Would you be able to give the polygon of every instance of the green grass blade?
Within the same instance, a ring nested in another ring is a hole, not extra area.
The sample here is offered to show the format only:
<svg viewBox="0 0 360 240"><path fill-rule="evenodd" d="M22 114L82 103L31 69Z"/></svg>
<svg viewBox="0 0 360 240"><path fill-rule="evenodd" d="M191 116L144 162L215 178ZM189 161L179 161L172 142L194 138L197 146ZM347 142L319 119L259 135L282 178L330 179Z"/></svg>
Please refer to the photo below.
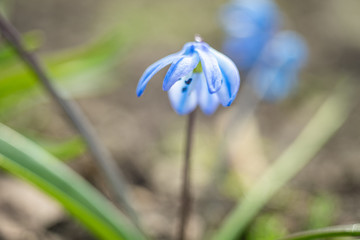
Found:
<svg viewBox="0 0 360 240"><path fill-rule="evenodd" d="M220 228L214 235L213 240L236 240L241 236L248 225L254 218L268 201L273 197L275 193L302 169L319 151L325 144L336 132L343 124L349 115L355 101L351 99L354 95L354 88L348 84L342 83L337 88L333 95L328 98L293 143L289 147L275 162L243 199L241 199L233 211L229 214Z"/></svg>
<svg viewBox="0 0 360 240"><path fill-rule="evenodd" d="M315 239L319 239L335 237L360 236L360 224L355 224L351 225L348 225L336 226L319 229L301 232L290 235L282 239L283 240L298 240Z"/></svg>
<svg viewBox="0 0 360 240"><path fill-rule="evenodd" d="M77 219L92 232L101 239L122 240L141 240L145 238L112 204L95 189L77 174L60 161L29 140L2 124L0 124L0 166L12 173L35 185L58 201Z"/></svg>

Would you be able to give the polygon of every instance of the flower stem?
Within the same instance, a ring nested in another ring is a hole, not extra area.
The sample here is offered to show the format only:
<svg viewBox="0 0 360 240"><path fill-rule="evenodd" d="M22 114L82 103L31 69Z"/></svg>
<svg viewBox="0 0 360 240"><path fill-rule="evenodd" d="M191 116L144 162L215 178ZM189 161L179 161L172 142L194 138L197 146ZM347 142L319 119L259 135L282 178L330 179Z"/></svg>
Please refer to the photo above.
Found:
<svg viewBox="0 0 360 240"><path fill-rule="evenodd" d="M96 162L103 171L114 193L114 196L117 202L124 208L126 212L133 221L137 222L136 214L130 206L126 197L125 198L126 187L124 180L117 167L115 161L111 156L107 149L102 145L91 125L76 103L65 98L64 94L57 89L52 83L50 78L34 54L27 51L23 44L19 32L0 14L0 30L1 34L16 51L44 87L66 114L68 118L81 135L86 143Z"/></svg>
<svg viewBox="0 0 360 240"><path fill-rule="evenodd" d="M186 228L190 213L191 204L190 181L190 159L193 136L195 117L195 110L189 114L188 118L186 138L185 155L184 160L182 180L182 186L180 199L181 203L179 214L180 220L178 232L178 240L184 240L185 238Z"/></svg>

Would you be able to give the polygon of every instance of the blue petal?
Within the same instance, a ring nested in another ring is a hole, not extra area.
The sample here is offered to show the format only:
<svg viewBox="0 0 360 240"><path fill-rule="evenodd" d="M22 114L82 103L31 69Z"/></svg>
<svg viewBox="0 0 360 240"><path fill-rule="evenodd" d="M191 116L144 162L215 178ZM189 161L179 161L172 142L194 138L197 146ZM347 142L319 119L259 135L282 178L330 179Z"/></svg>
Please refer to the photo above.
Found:
<svg viewBox="0 0 360 240"><path fill-rule="evenodd" d="M222 51L236 63L237 67L241 70L247 70L251 68L255 64L261 53L264 47L269 40L271 36L264 33L259 33L248 37L242 38L226 37L225 41L223 42Z"/></svg>
<svg viewBox="0 0 360 240"><path fill-rule="evenodd" d="M249 77L258 96L266 100L275 101L284 99L293 89L297 84L297 76L301 68L304 64L307 56L307 49L306 44L298 34L290 31L285 31L279 33L269 42L264 51L257 64L253 69Z"/></svg>
<svg viewBox="0 0 360 240"><path fill-rule="evenodd" d="M203 72L204 72L210 93L212 93L216 92L220 89L222 82L222 75L216 59L214 55L210 52L209 47L206 43L197 43L195 47L195 51L199 54L200 59Z"/></svg>
<svg viewBox="0 0 360 240"><path fill-rule="evenodd" d="M280 69L271 67L269 68L264 68L259 71L253 72L251 77L254 87L255 91L259 98L264 99L270 101L276 101L281 100L288 96L288 95L293 89L297 83L297 77L296 79L297 72L291 69L288 69L284 71Z"/></svg>
<svg viewBox="0 0 360 240"><path fill-rule="evenodd" d="M248 70L255 64L266 44L279 28L281 24L281 17L277 6L273 1L265 0L235 0L224 6L221 12L220 17L223 27L227 35L226 39L223 45L223 52L234 61L240 70Z"/></svg>
<svg viewBox="0 0 360 240"><path fill-rule="evenodd" d="M220 19L224 29L228 35L238 38L246 38L254 34L262 32L273 31L278 28L281 23L281 15L276 4L272 1L266 0L237 0L227 4L221 9L220 14Z"/></svg>
<svg viewBox="0 0 360 240"><path fill-rule="evenodd" d="M302 37L298 34L294 32L290 31L283 31L276 34L271 40L266 47L260 59L260 61L269 65L274 66L282 66L286 64L292 67L296 68L301 67L305 63L307 56L307 47L305 42Z"/></svg>
<svg viewBox="0 0 360 240"><path fill-rule="evenodd" d="M198 98L198 102L202 111L206 114L209 115L213 114L216 110L219 104L218 95L215 93L211 94L208 89L204 74L200 73L196 73L198 74L193 74L193 78L197 81L198 81L197 90Z"/></svg>
<svg viewBox="0 0 360 240"><path fill-rule="evenodd" d="M159 71L166 66L179 59L184 51L180 51L182 52L175 53L165 57L157 61L148 67L143 74L138 83L136 91L138 97L140 97L145 89L147 84L152 77Z"/></svg>
<svg viewBox="0 0 360 240"><path fill-rule="evenodd" d="M213 53L217 60L223 76L223 83L220 89L217 93L219 98L219 100L223 106L230 106L236 97L240 84L240 76L237 68L233 62L226 56L212 48L210 48L211 53Z"/></svg>
<svg viewBox="0 0 360 240"><path fill-rule="evenodd" d="M283 99L287 97L296 86L297 84L297 72L291 71L287 71L289 72L281 72L277 73L279 74L278 78L271 86L266 93L264 97L265 100L274 101L282 100Z"/></svg>
<svg viewBox="0 0 360 240"><path fill-rule="evenodd" d="M187 78L191 75L187 75L189 76L184 77L179 81L175 82L171 88L169 89L168 94L170 101L171 104L173 108L178 114L182 115L187 114L191 112L196 108L197 104L197 94L194 88L196 84L195 78L194 80L193 77L189 78ZM187 81L191 78L191 82Z"/></svg>
<svg viewBox="0 0 360 240"><path fill-rule="evenodd" d="M163 89L164 91L168 91L174 83L178 81L183 77L187 75L195 69L199 62L199 57L197 53L191 53L193 54L185 55L180 59L178 61L173 63L170 67L165 77L163 84Z"/></svg>

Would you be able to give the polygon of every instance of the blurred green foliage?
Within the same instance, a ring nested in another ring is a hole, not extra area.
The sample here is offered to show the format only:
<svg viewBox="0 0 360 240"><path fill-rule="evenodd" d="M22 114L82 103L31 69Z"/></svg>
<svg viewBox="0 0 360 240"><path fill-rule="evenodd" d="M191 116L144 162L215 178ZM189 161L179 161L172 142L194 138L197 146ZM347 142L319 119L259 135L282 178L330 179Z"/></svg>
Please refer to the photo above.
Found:
<svg viewBox="0 0 360 240"><path fill-rule="evenodd" d="M0 66L2 67L2 71L16 64L19 58L13 48L7 44L3 43L4 44L0 44ZM35 30L33 31L27 32L27 33L23 35L23 40L28 51L34 51L38 49L42 44L43 43L43 39L42 32L40 31Z"/></svg>
<svg viewBox="0 0 360 240"><path fill-rule="evenodd" d="M282 187L292 178L312 159L340 128L345 122L354 106L353 100L356 95L356 89L353 88L349 80L344 80L338 84L333 92L314 115L299 135L294 141L279 157L246 195L245 197L239 200L235 209L231 211L220 228L213 238L214 240L231 239L236 239L241 236L250 223L274 195Z"/></svg>
<svg viewBox="0 0 360 240"><path fill-rule="evenodd" d="M81 155L85 152L86 148L85 144L81 138L79 137L74 137L72 138L67 140L59 141L52 141L44 139L40 139L38 138L32 140L41 146L47 151L53 155L57 158L63 161L66 161L71 160Z"/></svg>
<svg viewBox="0 0 360 240"><path fill-rule="evenodd" d="M126 240L139 239L137 240L145 239L131 223L107 199L76 173L60 161L29 140L4 125L0 124L0 166L15 175L33 184L54 198L60 203L76 218L91 231L101 239L122 239Z"/></svg>
<svg viewBox="0 0 360 240"><path fill-rule="evenodd" d="M225 195L230 198L235 200L237 199L241 199L244 195L244 185L243 187L239 179L238 174L234 171L229 171L226 175L224 180L222 183L221 190L223 193Z"/></svg>
<svg viewBox="0 0 360 240"><path fill-rule="evenodd" d="M310 206L309 211L309 217L308 228L306 229L313 229L326 227L332 225L336 215L336 211L337 205L336 196L325 194L321 194L319 195L314 197Z"/></svg>
<svg viewBox="0 0 360 240"><path fill-rule="evenodd" d="M98 94L116 84L120 84L120 81L110 81L108 74L109 70L119 63L126 52L129 42L127 37L115 31L112 32L93 41L93 42L83 46L51 53L41 57L56 83L64 92L73 96L85 96ZM5 121L10 121L21 114L22 110L30 107L41 100L47 99L48 97L43 98L45 93L42 89L36 78L28 68L24 64L12 47L4 42L0 42L0 120ZM60 159L67 160L74 158L82 154L85 150L85 146L80 138L76 138L68 140L55 142L51 140L42 138L38 143L44 147ZM32 51L39 49L43 41L42 32L38 31L32 31L25 34L23 38L27 50Z"/></svg>
<svg viewBox="0 0 360 240"><path fill-rule="evenodd" d="M98 93L108 88L113 84L119 84L115 82L106 81L106 75L109 69L119 62L127 49L126 40L127 38L116 32L110 34L99 39L93 43L77 48L67 50L49 55L43 56L46 67L57 84L66 92L73 95L85 95ZM22 63L18 61L18 58L13 51L8 45L3 44L0 49L0 120L13 109L21 103L26 103L26 107L35 102L34 99L38 99L41 94L37 80L29 70ZM26 40L28 48L31 49L38 46L40 39L37 35L29 34Z"/></svg>
<svg viewBox="0 0 360 240"><path fill-rule="evenodd" d="M276 240L280 239L286 235L287 231L283 223L279 217L274 215L263 215L259 217L258 217L255 222L251 227L247 235L247 240Z"/></svg>
<svg viewBox="0 0 360 240"><path fill-rule="evenodd" d="M80 155L86 150L81 138L77 137L62 141L55 141L36 136L34 139L42 148L3 125L0 125L0 166L15 175L35 185L53 197L67 209L70 213L87 227L93 233L102 239L145 239L134 226L102 195L63 163L61 161L70 160ZM109 70L120 63L131 42L127 36L115 30L89 43L75 48L44 54L39 57L40 61L56 85L68 96L76 96L93 95L108 89L120 81L110 81L108 74ZM22 115L22 109L28 108L41 100L48 99L36 77L28 67L23 62L11 46L2 41L0 45L0 121L11 121L11 119ZM42 42L41 32L35 31L24 35L23 40L28 51L35 51L41 46ZM52 153L56 158L47 153L44 149Z"/></svg>

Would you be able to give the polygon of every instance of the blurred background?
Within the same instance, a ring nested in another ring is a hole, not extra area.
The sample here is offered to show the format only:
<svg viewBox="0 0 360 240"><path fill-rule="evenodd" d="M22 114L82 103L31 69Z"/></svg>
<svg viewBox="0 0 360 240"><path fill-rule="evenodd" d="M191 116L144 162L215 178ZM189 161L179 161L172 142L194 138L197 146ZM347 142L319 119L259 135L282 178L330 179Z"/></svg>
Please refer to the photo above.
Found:
<svg viewBox="0 0 360 240"><path fill-rule="evenodd" d="M135 89L142 72L152 63L169 54L177 51L197 33L215 49L221 50L225 35L219 20L219 9L228 1L222 0L211 1L109 0L45 0L1 0L1 9L24 36L28 48L38 54L56 82L65 92L74 97L94 125L101 139L113 154L131 186L131 197L145 230L155 239L171 239L175 230L184 142L185 116L179 116L172 110L166 93L161 90L162 81L166 71L162 71L154 77L141 98L136 98ZM359 0L295 1L277 0L283 16L282 29L291 29L301 35L308 45L308 59L305 68L301 71L296 89L285 100L273 102L260 102L254 112L241 121L225 150L220 148L228 120L233 112L241 107L240 96L229 109L220 107L213 116L205 116L199 111L196 126L192 171L194 205L189 228L189 239L206 239L206 233L217 227L226 214L271 164L293 141L339 81L347 79L358 88L360 71L360 4ZM344 125L311 162L269 202L248 230L245 239L267 239L252 229L264 228L261 232L282 231L289 232L331 225L360 222L359 202L360 176L359 160L360 128L360 108L356 107ZM40 144L65 161L104 193L109 194L103 177L86 152L85 148L60 111L0 37L0 120ZM65 213L59 205L34 188L2 171L0 175L0 239L95 239ZM220 160L223 168L222 172L217 171Z"/></svg>

